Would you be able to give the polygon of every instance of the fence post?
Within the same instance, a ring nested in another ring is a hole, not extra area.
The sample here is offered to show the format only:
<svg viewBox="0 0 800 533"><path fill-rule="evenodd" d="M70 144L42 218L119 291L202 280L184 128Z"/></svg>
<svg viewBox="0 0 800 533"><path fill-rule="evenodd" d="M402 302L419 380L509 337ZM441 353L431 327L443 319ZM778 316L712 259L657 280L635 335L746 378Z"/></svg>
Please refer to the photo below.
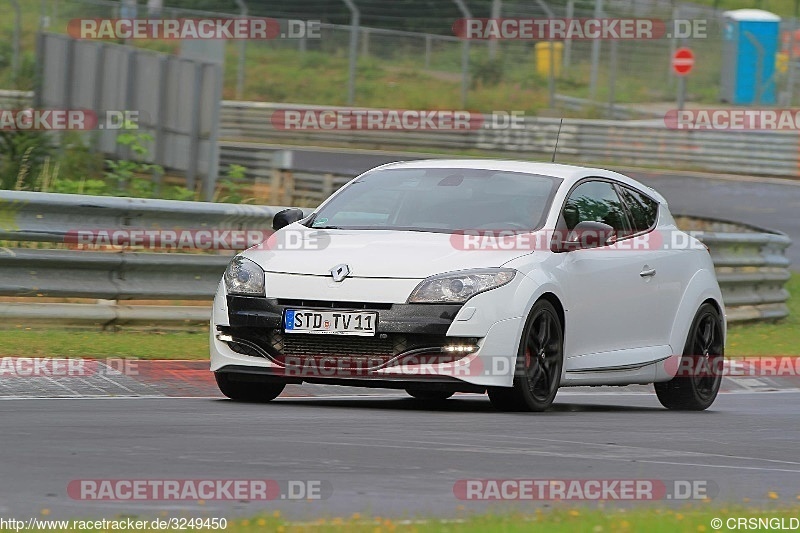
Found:
<svg viewBox="0 0 800 533"><path fill-rule="evenodd" d="M467 101L467 97L469 81L469 39L464 37L462 44L462 60L461 65L462 73L461 96L461 107L466 109ZM463 17L468 19L472 18L472 14L465 4L463 0L453 0L460 10Z"/></svg>
<svg viewBox="0 0 800 533"><path fill-rule="evenodd" d="M208 66L215 81L215 93L213 101L214 106L211 113L207 143L209 153L208 156L208 167L205 175L203 196L205 201L213 201L219 174L219 158L220 152L219 143L220 111L223 89L223 79L224 75L222 65L218 64L213 64Z"/></svg>
<svg viewBox="0 0 800 533"><path fill-rule="evenodd" d="M502 0L492 0L491 12L490 17L493 19L499 19L501 16L502 4ZM488 44L489 52L489 59L496 59L498 44L496 39L491 39Z"/></svg>
<svg viewBox="0 0 800 533"><path fill-rule="evenodd" d="M667 65L667 86L670 90L674 85L676 76L675 76L670 63L668 60ZM677 36L673 35L670 39L669 58L673 57L678 47ZM680 20L680 6L674 6L672 13L672 20Z"/></svg>
<svg viewBox="0 0 800 533"><path fill-rule="evenodd" d="M571 61L571 47L572 39L565 39L564 46L564 50L562 59L563 63L563 72L565 72L569 69ZM573 19L574 15L575 0L569 0L567 4L566 11L566 19Z"/></svg>
<svg viewBox="0 0 800 533"><path fill-rule="evenodd" d="M352 0L343 0L351 13L349 53L348 93L347 98L348 105L354 105L355 89L356 66L358 54L358 44L360 20L360 12Z"/></svg>
<svg viewBox="0 0 800 533"><path fill-rule="evenodd" d="M236 97L239 101L243 99L245 68L246 39L239 39L239 53L237 71ZM248 9L244 0L236 0L236 4L240 9L240 16L245 19L248 15Z"/></svg>
<svg viewBox="0 0 800 533"><path fill-rule="evenodd" d="M608 116L611 120L615 118L615 89L618 60L618 40L612 40L610 44L610 56L609 79L609 89Z"/></svg>
<svg viewBox="0 0 800 533"><path fill-rule="evenodd" d="M788 62L786 65L786 88L784 100L780 105L791 106L794 98L794 59L795 36L794 32L797 31L797 19L792 19L792 21L789 25L789 47Z"/></svg>
<svg viewBox="0 0 800 533"><path fill-rule="evenodd" d="M432 45L432 34L425 34L425 58L424 67L426 70L430 68L431 51Z"/></svg>
<svg viewBox="0 0 800 533"><path fill-rule="evenodd" d="M600 56L601 39L595 39L592 41L591 56L590 85L590 94L589 98L593 106L594 105L596 98L598 76ZM595 20L602 18L603 0L595 0L594 15Z"/></svg>
<svg viewBox="0 0 800 533"><path fill-rule="evenodd" d="M12 85L15 89L17 87L20 62L20 36L22 20L21 19L21 12L18 0L10 0L11 3L14 10L14 27L12 41Z"/></svg>
<svg viewBox="0 0 800 533"><path fill-rule="evenodd" d="M191 107L192 114L189 131L189 162L186 177L186 188L195 192L198 165L200 126L200 118L202 77L202 65L198 63L194 63L194 82Z"/></svg>

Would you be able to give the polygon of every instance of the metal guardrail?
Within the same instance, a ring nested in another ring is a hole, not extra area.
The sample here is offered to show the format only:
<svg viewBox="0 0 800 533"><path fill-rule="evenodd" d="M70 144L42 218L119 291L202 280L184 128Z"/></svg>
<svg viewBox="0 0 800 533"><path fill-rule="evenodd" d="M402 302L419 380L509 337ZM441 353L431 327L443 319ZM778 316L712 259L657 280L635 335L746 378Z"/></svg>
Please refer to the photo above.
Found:
<svg viewBox="0 0 800 533"><path fill-rule="evenodd" d="M139 229L182 228L202 229L207 228L244 230L271 228L272 217L281 207L218 203L82 195L1 190L0 195L0 239L18 241L63 242L69 232L84 228L110 230L135 228Z"/></svg>
<svg viewBox="0 0 800 533"><path fill-rule="evenodd" d="M741 131L673 130L666 128L663 120L623 121L611 120L565 119L559 139L558 152L562 159L600 161L668 167L687 167L717 172L797 177L800 164L796 132L786 131ZM486 152L496 157L500 152L509 157L551 157L560 123L558 118L524 117L524 127L517 129L492 129L489 116L474 122L483 126L472 130L452 131L418 130L289 130L276 128L271 122L274 111L289 110L349 109L323 106L224 101L221 111L222 122L220 134L221 139L278 144L306 144L401 150L401 151L432 150Z"/></svg>
<svg viewBox="0 0 800 533"><path fill-rule="evenodd" d="M644 118L659 118L659 114L657 111L647 110L645 105L638 106L634 104L615 103L612 107L608 102L598 102L583 98L559 94L555 94L554 97L557 106L563 109L579 111L590 109L598 110L606 113L606 118L617 120L626 120Z"/></svg>
<svg viewBox="0 0 800 533"><path fill-rule="evenodd" d="M254 194L261 198L268 197L270 202L279 202L286 205L316 206L350 180L353 176L346 176L330 172L324 173L308 171L296 168L292 161L293 151L245 143L220 142L221 163L224 167L234 164L244 166L247 179L252 182Z"/></svg>
<svg viewBox="0 0 800 533"><path fill-rule="evenodd" d="M130 300L211 300L231 253L159 253L135 251L95 251L14 247L0 249L0 295L19 297L48 297L104 299L100 304L50 304L33 301L0 303L0 317L28 320L116 324L150 321L158 323L195 323L208 320L211 311L205 306L128 306L107 302ZM63 243L72 228L101 228L106 230L139 228L184 229L199 228L263 229L270 226L272 217L280 207L221 204L5 191L0 191L0 237L6 241ZM676 217L681 228L693 232L710 247L730 321L773 319L788 316L786 301L789 295L784 286L790 275L785 250L792 243L785 234L736 223L711 219ZM330 174L309 174L317 184L325 182Z"/></svg>
<svg viewBox="0 0 800 533"><path fill-rule="evenodd" d="M161 328L207 325L211 317L211 307L207 305L190 306L186 305L177 306L149 305L127 305L109 301L100 301L96 304L68 303L43 303L9 302L0 303L0 320L8 324L51 324L83 326L91 325L96 326L149 325L156 324Z"/></svg>
<svg viewBox="0 0 800 533"><path fill-rule="evenodd" d="M209 250L188 249L181 245L181 252L131 251L137 248L110 247L112 251L89 251L65 248L64 243L75 244L75 235L80 231L112 233L138 231L185 230L196 235L198 231L256 230L260 232L271 229L272 217L283 207L224 204L12 191L0 191L0 238L7 247L0 248L0 295L19 297L87 298L104 300L100 304L0 302L0 317L29 320L107 324L135 323L145 321L164 323L207 321L211 310L206 306L120 305L107 301L142 300L210 300L233 251L227 250L232 240L216 242L207 240ZM12 243L52 243L51 249L27 248Z"/></svg>
<svg viewBox="0 0 800 533"><path fill-rule="evenodd" d="M11 296L33 296L122 300L206 300L211 297L231 256L198 254L121 252L94 252L70 250L51 250L16 248L11 249L0 250L0 295Z"/></svg>
<svg viewBox="0 0 800 533"><path fill-rule="evenodd" d="M23 109L31 105L33 98L33 92L29 91L11 90L0 90L0 107L8 109L12 109L16 110Z"/></svg>
<svg viewBox="0 0 800 533"><path fill-rule="evenodd" d="M690 231L709 248L726 307L727 318L731 322L785 318L789 313L786 303L790 295L785 286L791 275L789 269L790 262L784 253L791 244L791 239L783 233L729 221L696 217L675 216L678 226L685 231Z"/></svg>

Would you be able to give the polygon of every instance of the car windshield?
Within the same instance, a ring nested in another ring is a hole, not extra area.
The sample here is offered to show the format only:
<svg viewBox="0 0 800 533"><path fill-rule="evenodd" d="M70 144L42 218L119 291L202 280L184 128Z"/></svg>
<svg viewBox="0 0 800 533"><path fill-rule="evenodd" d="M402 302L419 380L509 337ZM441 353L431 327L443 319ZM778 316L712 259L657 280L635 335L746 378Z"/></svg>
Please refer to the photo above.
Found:
<svg viewBox="0 0 800 533"><path fill-rule="evenodd" d="M554 177L517 172L477 169L453 168L405 168L401 169L377 169L358 178L319 209L308 224L315 228L354 229L388 229L439 232L445 233L466 230L490 230L494 229L535 230L543 225L553 196L562 180Z"/></svg>

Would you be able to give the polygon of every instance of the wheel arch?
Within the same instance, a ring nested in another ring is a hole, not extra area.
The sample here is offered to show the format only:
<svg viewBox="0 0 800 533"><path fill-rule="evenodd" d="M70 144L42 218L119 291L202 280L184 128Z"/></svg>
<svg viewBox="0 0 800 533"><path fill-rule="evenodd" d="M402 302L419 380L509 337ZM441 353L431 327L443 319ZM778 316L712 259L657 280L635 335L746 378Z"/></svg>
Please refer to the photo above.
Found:
<svg viewBox="0 0 800 533"><path fill-rule="evenodd" d="M552 304L558 313L559 319L562 329L562 333L566 333L565 315L565 311L563 305L558 297L555 293L548 291L539 296L540 297L535 300L533 305L540 300L545 300Z"/></svg>
<svg viewBox="0 0 800 533"><path fill-rule="evenodd" d="M520 333L516 341L516 352L518 354L522 340L522 333L524 332L525 326L530 317L534 307L538 302L543 300L553 305L557 312L561 327L563 341L566 342L566 318L565 309L561 300L556 293L550 290L546 290L532 299L526 310L521 326Z"/></svg>
<svg viewBox="0 0 800 533"><path fill-rule="evenodd" d="M724 314L724 309L722 305L715 299L711 297L709 297L700 304L704 304L708 303L712 305L721 315Z"/></svg>
<svg viewBox="0 0 800 533"><path fill-rule="evenodd" d="M699 309L704 303L711 303L721 315L723 322L723 337L727 338L724 302L714 273L704 269L696 272L689 282L684 292L673 322L669 339L669 343L673 353L677 355L682 354L693 320Z"/></svg>
<svg viewBox="0 0 800 533"><path fill-rule="evenodd" d="M723 332L723 349L727 339L727 321L726 317L724 304L720 296L719 300L713 297L709 297L704 300L700 305L706 304L707 303L713 306L720 315L722 319L723 323L722 334Z"/></svg>

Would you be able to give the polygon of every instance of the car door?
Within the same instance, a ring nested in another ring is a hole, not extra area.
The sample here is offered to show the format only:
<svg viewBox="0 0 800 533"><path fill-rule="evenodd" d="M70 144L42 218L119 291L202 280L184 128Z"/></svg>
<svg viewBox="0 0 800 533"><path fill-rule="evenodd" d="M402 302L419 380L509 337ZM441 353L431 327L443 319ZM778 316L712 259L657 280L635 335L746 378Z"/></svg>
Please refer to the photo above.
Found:
<svg viewBox="0 0 800 533"><path fill-rule="evenodd" d="M639 327L635 335L642 346L660 346L667 345L677 311L686 285L691 273L691 265L686 263L684 251L672 245L671 232L658 231L659 203L640 190L620 184L617 190L628 212L631 223L631 237L633 244L628 248L638 248L642 261L642 277L638 291L641 297L632 303L640 317ZM638 243L645 243L641 247Z"/></svg>
<svg viewBox="0 0 800 533"><path fill-rule="evenodd" d="M641 327L648 321L642 310L642 291L643 279L640 275L647 260L641 251L628 249L630 247L613 244L589 249L581 249L560 253L559 276L564 289L568 326L565 341L565 367L566 371L625 365L609 356L608 352L642 347ZM628 213L619 196L614 181L598 178L589 178L578 183L569 193L559 216L560 229L572 230L580 222L589 221L605 223L613 227L621 238L632 235L632 228Z"/></svg>

